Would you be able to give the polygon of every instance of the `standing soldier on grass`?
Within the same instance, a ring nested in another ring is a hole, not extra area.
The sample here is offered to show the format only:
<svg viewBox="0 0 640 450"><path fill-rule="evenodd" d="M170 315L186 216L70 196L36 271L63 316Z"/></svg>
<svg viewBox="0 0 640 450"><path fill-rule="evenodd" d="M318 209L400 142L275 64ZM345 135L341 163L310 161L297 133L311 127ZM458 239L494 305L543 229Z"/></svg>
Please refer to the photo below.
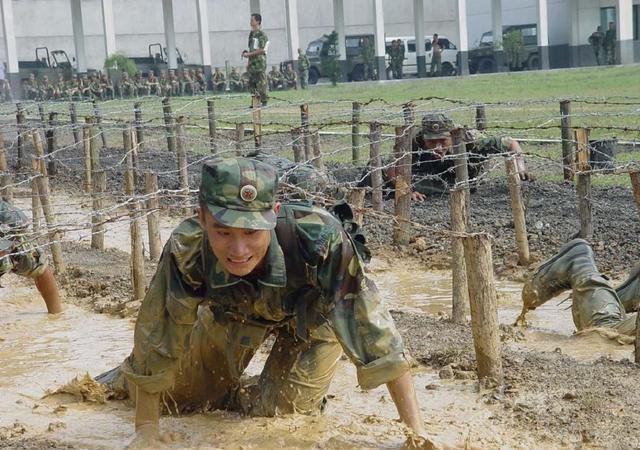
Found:
<svg viewBox="0 0 640 450"><path fill-rule="evenodd" d="M441 57L443 49L442 48L438 38L438 34L437 33L433 35L431 44L432 54L430 72L430 76L433 77L440 76L441 70Z"/></svg>
<svg viewBox="0 0 640 450"><path fill-rule="evenodd" d="M592 33L588 39L589 44L592 46L597 64L598 65L602 64L601 54L603 50L604 33L602 31L601 26L597 26L597 30Z"/></svg>
<svg viewBox="0 0 640 450"><path fill-rule="evenodd" d="M247 69L248 77L248 89L251 94L260 98L262 106L267 106L267 77L266 72L267 64L266 57L269 43L267 35L261 29L261 24L262 18L260 14L255 13L251 15L250 23L251 29L248 40L248 50L242 51L242 57L248 59Z"/></svg>
<svg viewBox="0 0 640 450"><path fill-rule="evenodd" d="M308 58L301 48L298 48L298 65L299 77L300 85L301 89L306 89L308 85L308 80L310 63Z"/></svg>
<svg viewBox="0 0 640 450"><path fill-rule="evenodd" d="M367 35L362 39L362 59L364 68L363 75L363 80L366 81L370 79L374 79L374 69L373 65L375 56L375 50L373 44Z"/></svg>
<svg viewBox="0 0 640 450"><path fill-rule="evenodd" d="M609 22L609 26L605 34L603 43L605 60L607 65L614 65L616 62L615 45L616 47L616 30L614 22Z"/></svg>

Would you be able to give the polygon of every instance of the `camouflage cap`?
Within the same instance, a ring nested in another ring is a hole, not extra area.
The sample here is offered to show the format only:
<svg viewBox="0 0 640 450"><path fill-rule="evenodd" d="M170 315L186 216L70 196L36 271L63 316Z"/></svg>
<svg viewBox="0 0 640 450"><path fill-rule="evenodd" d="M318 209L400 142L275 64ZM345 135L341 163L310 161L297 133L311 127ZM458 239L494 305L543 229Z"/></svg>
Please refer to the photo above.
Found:
<svg viewBox="0 0 640 450"><path fill-rule="evenodd" d="M8 252L13 248L17 240L15 235L26 229L28 221L27 217L23 212L0 199L0 252Z"/></svg>
<svg viewBox="0 0 640 450"><path fill-rule="evenodd" d="M441 113L433 113L423 116L422 123L422 129L424 138L433 139L445 138L450 136L450 131L455 128L455 124L451 118L445 114Z"/></svg>
<svg viewBox="0 0 640 450"><path fill-rule="evenodd" d="M214 158L203 165L199 196L201 202L206 204L210 212L217 221L229 227L259 230L269 230L276 227L276 215L273 210L278 182L276 171L273 167L253 159L241 158Z"/></svg>

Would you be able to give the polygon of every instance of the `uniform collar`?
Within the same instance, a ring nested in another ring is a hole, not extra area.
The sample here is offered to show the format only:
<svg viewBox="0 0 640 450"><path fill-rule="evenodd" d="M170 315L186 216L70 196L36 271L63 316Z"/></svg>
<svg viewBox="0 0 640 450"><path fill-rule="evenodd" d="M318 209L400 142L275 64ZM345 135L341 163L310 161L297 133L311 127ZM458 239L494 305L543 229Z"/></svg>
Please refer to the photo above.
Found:
<svg viewBox="0 0 640 450"><path fill-rule="evenodd" d="M279 244L275 230L271 230L271 241L266 256L265 274L257 280L258 283L266 286L279 287L285 287L287 282L285 261L283 252ZM248 282L248 280L229 273L225 269L219 262L209 246L207 234L203 233L202 247L203 261L210 288L220 288L232 286L241 282Z"/></svg>

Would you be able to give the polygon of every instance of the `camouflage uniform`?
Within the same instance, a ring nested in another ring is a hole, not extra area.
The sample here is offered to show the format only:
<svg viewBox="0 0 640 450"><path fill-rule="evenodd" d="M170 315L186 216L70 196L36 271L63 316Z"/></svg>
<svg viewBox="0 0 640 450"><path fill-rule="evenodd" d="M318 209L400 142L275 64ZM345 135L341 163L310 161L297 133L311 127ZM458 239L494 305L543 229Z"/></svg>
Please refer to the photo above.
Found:
<svg viewBox="0 0 640 450"><path fill-rule="evenodd" d="M374 65L375 51L373 43L371 39L364 36L362 44L362 50L363 72L363 78L365 81L370 79L374 79Z"/></svg>
<svg viewBox="0 0 640 450"><path fill-rule="evenodd" d="M265 53L263 54L250 57L247 64L248 82L247 88L252 95L259 96L262 103L266 103L267 99L267 80L266 71L267 65L266 58L266 52L268 45L268 36L260 29L250 31L248 42L249 53L259 49L264 49Z"/></svg>
<svg viewBox="0 0 640 450"><path fill-rule="evenodd" d="M589 36L588 41L592 47L597 64L598 65L602 65L601 55L604 38L604 34L601 30L601 28L599 25L596 31L595 31Z"/></svg>
<svg viewBox="0 0 640 450"><path fill-rule="evenodd" d="M310 63L308 57L299 49L298 67L300 84L301 89L306 89L308 85L308 80Z"/></svg>
<svg viewBox="0 0 640 450"><path fill-rule="evenodd" d="M284 85L286 89L297 89L297 78L296 74L291 65L288 65L287 68L283 74L284 81Z"/></svg>
<svg viewBox="0 0 640 450"><path fill-rule="evenodd" d="M271 71L269 72L267 77L269 85L269 90L279 90L284 88L284 78L282 73L278 70L276 66L273 66Z"/></svg>
<svg viewBox="0 0 640 450"><path fill-rule="evenodd" d="M442 67L441 59L442 57L442 48L437 38L437 37L432 40L432 44L431 48L432 50L432 54L430 72L430 76L440 76Z"/></svg>
<svg viewBox="0 0 640 450"><path fill-rule="evenodd" d="M11 272L31 278L36 278L42 275L47 269L47 265L46 260L42 252L31 243L26 240L25 235L28 221L26 216L21 211L0 199L0 253L9 253L4 256L0 257L0 277L5 274Z"/></svg>
<svg viewBox="0 0 640 450"><path fill-rule="evenodd" d="M604 37L603 45L604 53L604 57L606 64L613 65L616 63L616 33L615 24L610 23L609 27L606 31Z"/></svg>
<svg viewBox="0 0 640 450"><path fill-rule="evenodd" d="M28 79L23 82L23 86L24 98L30 100L37 100L39 95L38 83L37 82L34 73L30 73Z"/></svg>
<svg viewBox="0 0 640 450"><path fill-rule="evenodd" d="M195 218L187 219L174 230L165 247L155 275L144 299L136 323L133 352L119 368L98 377L99 381L118 384L124 374L129 385L157 398L166 391L180 412L203 407L231 409L254 415L272 415L291 412L310 413L319 410L343 350L356 366L359 385L366 390L396 379L409 369L409 363L399 334L373 283L365 275L363 261L357 245L344 230L340 221L325 210L301 203L283 204L277 219L272 209L277 180L274 169L253 159L212 160L204 165L200 193L201 201L217 221L231 227L270 230L271 242L266 255L265 273L258 278L238 277L226 272L211 250L207 235ZM257 383L241 382L241 376L258 348L272 334L276 340ZM246 191L254 191L250 199L245 196Z"/></svg>
<svg viewBox="0 0 640 450"><path fill-rule="evenodd" d="M229 77L229 86L231 91L235 92L239 92L243 90L243 81L242 76L238 73L237 68L234 67Z"/></svg>
<svg viewBox="0 0 640 450"><path fill-rule="evenodd" d="M214 91L219 92L224 92L226 88L226 79L225 74L219 69L221 68L216 68L214 73L212 77L212 80ZM238 78L239 80L239 75Z"/></svg>

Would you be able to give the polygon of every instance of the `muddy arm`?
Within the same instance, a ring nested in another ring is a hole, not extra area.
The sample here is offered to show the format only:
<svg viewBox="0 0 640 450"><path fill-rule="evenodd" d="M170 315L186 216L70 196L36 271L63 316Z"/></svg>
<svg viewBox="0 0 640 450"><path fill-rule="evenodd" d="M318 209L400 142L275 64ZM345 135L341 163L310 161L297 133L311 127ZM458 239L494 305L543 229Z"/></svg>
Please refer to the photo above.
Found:
<svg viewBox="0 0 640 450"><path fill-rule="evenodd" d="M426 435L418 403L412 378L410 371L406 371L403 375L391 381L387 382L387 387L390 394L399 414L401 420L407 425L414 430L416 434L423 436Z"/></svg>
<svg viewBox="0 0 640 450"><path fill-rule="evenodd" d="M36 286L46 304L47 309L50 314L54 314L61 313L63 310L58 288L52 269L48 267L42 274L35 279Z"/></svg>

